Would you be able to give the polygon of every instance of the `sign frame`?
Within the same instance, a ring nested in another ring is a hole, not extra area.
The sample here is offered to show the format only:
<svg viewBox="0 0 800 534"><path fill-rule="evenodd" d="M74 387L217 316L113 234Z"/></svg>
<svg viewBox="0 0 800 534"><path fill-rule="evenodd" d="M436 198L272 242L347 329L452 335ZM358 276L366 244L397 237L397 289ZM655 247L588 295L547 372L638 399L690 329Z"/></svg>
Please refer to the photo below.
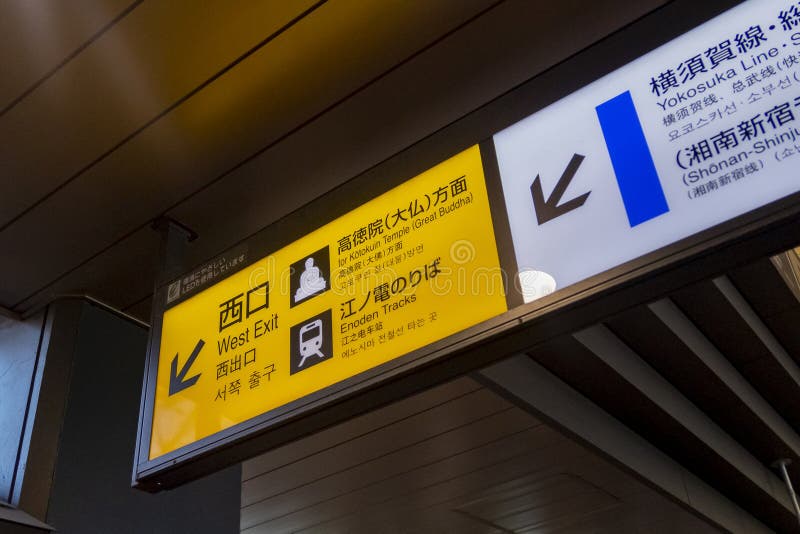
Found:
<svg viewBox="0 0 800 534"><path fill-rule="evenodd" d="M431 386L472 371L617 312L748 261L790 248L800 242L800 193L796 193L596 275L523 306L519 293L508 291L509 311L314 393L152 460L148 456L163 314L165 310L167 283L156 288L141 404L132 482L134 487L153 492L174 487ZM480 145L501 267L516 273L515 257L491 135L531 114L741 2L716 0L699 7L688 1L677 0L656 11L518 87L462 119L230 248L246 247L251 259L264 257L474 144L475 122L480 123ZM683 18L668 30L661 17ZM307 223L316 218L314 229Z"/></svg>

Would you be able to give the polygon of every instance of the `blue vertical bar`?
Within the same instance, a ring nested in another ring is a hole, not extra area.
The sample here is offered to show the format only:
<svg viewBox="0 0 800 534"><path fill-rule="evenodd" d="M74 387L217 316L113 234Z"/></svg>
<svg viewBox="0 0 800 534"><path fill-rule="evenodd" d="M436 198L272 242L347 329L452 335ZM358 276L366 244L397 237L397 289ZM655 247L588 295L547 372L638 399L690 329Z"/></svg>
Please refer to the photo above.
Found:
<svg viewBox="0 0 800 534"><path fill-rule="evenodd" d="M627 214L630 226L633 227L669 211L666 199L639 119L630 92L627 91L597 106L596 110Z"/></svg>

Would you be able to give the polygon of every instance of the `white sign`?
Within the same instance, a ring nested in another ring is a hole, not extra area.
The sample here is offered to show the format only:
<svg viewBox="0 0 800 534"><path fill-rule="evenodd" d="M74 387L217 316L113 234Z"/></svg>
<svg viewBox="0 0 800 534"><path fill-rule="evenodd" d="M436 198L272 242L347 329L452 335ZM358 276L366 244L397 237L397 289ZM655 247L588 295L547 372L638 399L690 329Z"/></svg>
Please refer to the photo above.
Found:
<svg viewBox="0 0 800 534"><path fill-rule="evenodd" d="M750 0L493 136L519 269L548 273L560 289L800 190L800 1Z"/></svg>

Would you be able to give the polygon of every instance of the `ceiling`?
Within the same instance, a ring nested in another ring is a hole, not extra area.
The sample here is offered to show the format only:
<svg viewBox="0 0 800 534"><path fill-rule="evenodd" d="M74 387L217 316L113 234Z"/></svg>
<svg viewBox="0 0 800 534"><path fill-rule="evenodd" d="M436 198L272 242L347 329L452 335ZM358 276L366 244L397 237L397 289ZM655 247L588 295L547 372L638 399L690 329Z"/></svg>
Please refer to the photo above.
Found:
<svg viewBox="0 0 800 534"><path fill-rule="evenodd" d="M700 534L718 531L528 413L468 378L461 378L243 463L241 533L271 533L466 533L484 534L517 533L540 534L550 533L689 532Z"/></svg>
<svg viewBox="0 0 800 534"><path fill-rule="evenodd" d="M538 2L523 0L440 0L433 2L338 0L230 0L213 2L117 0L6 0L0 4L0 245L4 260L0 265L0 306L8 312L29 315L60 295L86 294L147 321L161 236L150 225L165 214L199 234L188 250L187 266L196 265L448 125L665 2L661 0L630 2L625 0Z"/></svg>
<svg viewBox="0 0 800 534"><path fill-rule="evenodd" d="M797 283L800 264L795 250L732 268L720 276L690 284L650 303L637 305L569 335L560 336L530 349L526 354L611 415L775 531L788 532L797 528L797 518L774 462L789 458L789 474L796 481L800 462L800 417L796 406L800 393L800 287Z"/></svg>
<svg viewBox="0 0 800 534"><path fill-rule="evenodd" d="M28 316L62 295L85 294L148 321L161 237L151 224L166 215L199 235L187 248L186 266L198 264L453 124L463 124L461 142L474 143L490 133L494 123L468 120L488 102L516 98L513 89L660 6L681 3L664 0L533 1L527 0L439 0L432 2L341 0L234 0L199 2L188 0L6 0L0 4L0 246L0 313ZM412 530L438 532L442 525L458 525L458 532L547 532L607 524L608 531L702 531L691 516L510 403L465 378L359 418L244 464L242 524L244 531L375 531L387 518ZM765 471L778 455L797 457L798 338L799 305L768 259L611 317L587 330L532 347L528 355L695 471L743 507L765 503L764 520L780 527L792 519L747 470L714 445L714 438L662 404L604 350L610 346L632 353L650 369L672 386L669 398L682 398L739 445L739 457ZM562 506L592 510L587 516L560 514ZM547 99L564 89L548 86Z"/></svg>
<svg viewBox="0 0 800 534"><path fill-rule="evenodd" d="M731 268L721 275L685 286L647 304L636 305L572 333L557 336L529 348L523 356L503 361L475 374L479 381L464 377L371 412L269 452L243 463L241 531L250 534L265 532L473 532L477 533L626 532L703 532L711 529L664 495L700 512L725 515L719 503L696 509L707 498L686 479L693 476L723 496L727 504L757 523L746 526L730 517L720 523L734 531L794 531L797 521L774 461L789 458L789 474L797 481L800 458L800 417L796 406L800 393L800 283L800 261L795 250ZM642 452L649 447L677 464L687 475L669 467L666 483L652 476L654 461ZM537 365L572 393L560 398L549 385L526 378L530 365ZM617 424L636 437L633 442L608 444L601 434ZM575 397L592 406L592 412L579 412Z"/></svg>

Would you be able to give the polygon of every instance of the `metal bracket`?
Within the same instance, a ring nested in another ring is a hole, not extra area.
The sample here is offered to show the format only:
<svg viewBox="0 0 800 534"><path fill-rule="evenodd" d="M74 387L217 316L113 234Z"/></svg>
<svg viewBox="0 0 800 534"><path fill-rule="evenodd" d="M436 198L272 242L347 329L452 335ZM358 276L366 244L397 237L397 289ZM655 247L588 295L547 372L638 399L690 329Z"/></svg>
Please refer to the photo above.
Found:
<svg viewBox="0 0 800 534"><path fill-rule="evenodd" d="M787 468L787 466L792 463L790 459L783 458L776 461L771 466L779 470L785 483L794 507L796 516L798 520L800 524L800 506L798 503L797 496L793 487Z"/></svg>
<svg viewBox="0 0 800 534"><path fill-rule="evenodd" d="M186 244L197 239L198 234L188 227L166 216L161 216L153 222L152 228L160 233L162 237L158 261L156 265L155 290L162 284L180 275L184 268L184 261Z"/></svg>

